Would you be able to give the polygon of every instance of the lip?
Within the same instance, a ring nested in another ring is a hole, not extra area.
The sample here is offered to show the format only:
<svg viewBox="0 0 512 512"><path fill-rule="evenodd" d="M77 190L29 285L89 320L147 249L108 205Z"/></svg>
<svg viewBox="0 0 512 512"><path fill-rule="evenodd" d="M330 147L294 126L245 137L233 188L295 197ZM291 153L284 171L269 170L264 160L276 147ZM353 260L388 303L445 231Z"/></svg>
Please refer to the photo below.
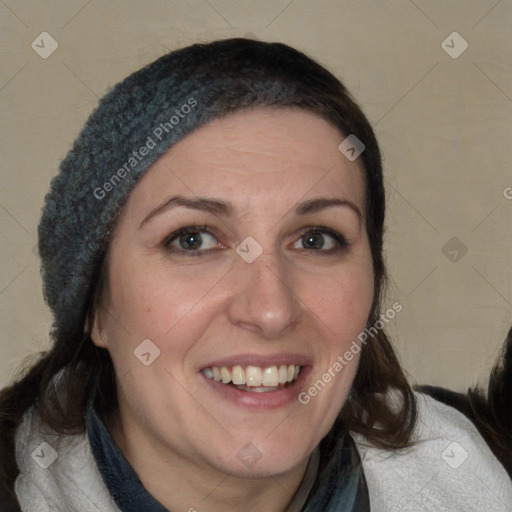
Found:
<svg viewBox="0 0 512 512"><path fill-rule="evenodd" d="M249 392L240 390L233 386L224 384L208 378L202 373L199 374L204 380L220 401L226 401L240 408L249 409L268 410L280 408L297 402L297 397L305 388L306 380L311 371L312 366L308 365L303 365L298 378L290 385L281 389L260 393ZM230 366L225 363L231 360L223 359L219 366ZM265 364L261 366L266 366L269 360L265 359ZM256 364L252 359L250 364ZM276 362L275 357L271 361ZM217 362L214 363L213 366L217 366ZM294 359L288 359L289 362Z"/></svg>
<svg viewBox="0 0 512 512"><path fill-rule="evenodd" d="M271 355L245 354L234 355L212 361L200 367L199 372L206 368L219 367L225 366L228 367L236 365L245 366L249 366L250 365L263 367L294 364L304 367L312 365L312 360L311 358L301 354L289 352L290 353L279 353Z"/></svg>

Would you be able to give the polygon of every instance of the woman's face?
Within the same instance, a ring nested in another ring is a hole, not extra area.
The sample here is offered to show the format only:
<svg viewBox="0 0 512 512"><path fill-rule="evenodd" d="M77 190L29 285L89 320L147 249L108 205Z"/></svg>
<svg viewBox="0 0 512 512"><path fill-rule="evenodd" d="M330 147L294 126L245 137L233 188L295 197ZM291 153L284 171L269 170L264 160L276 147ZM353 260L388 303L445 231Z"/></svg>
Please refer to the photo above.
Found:
<svg viewBox="0 0 512 512"><path fill-rule="evenodd" d="M109 269L110 293L100 327L96 325L92 334L95 343L108 349L114 362L120 403L119 423L132 453L139 449L244 477L276 475L289 471L303 462L329 430L346 399L358 365L357 336L365 327L373 299L373 274L371 254L364 221L364 179L360 161L348 161L337 148L344 136L318 116L301 110L260 108L217 119L178 142L150 168L133 190L121 214L110 248ZM350 350L352 358L343 357Z"/></svg>

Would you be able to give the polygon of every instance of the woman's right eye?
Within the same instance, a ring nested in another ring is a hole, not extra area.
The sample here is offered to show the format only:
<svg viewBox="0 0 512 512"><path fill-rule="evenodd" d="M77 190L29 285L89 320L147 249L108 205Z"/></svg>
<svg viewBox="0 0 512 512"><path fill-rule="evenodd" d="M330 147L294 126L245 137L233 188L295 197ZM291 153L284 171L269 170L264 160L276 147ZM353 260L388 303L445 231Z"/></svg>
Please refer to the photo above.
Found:
<svg viewBox="0 0 512 512"><path fill-rule="evenodd" d="M222 246L216 239L214 235L210 233L208 226L191 226L179 229L164 240L164 247L169 251L173 253L180 253L186 256L200 256L216 248L222 248Z"/></svg>

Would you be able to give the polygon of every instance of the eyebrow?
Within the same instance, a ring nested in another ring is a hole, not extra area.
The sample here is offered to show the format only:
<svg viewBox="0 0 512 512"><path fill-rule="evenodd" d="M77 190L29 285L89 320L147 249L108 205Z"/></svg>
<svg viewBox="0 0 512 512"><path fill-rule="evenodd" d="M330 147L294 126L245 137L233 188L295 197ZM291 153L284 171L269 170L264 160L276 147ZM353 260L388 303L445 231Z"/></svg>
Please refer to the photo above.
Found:
<svg viewBox="0 0 512 512"><path fill-rule="evenodd" d="M295 208L295 213L298 215L305 215L317 212L330 207L338 206L351 208L356 213L361 220L363 216L359 208L351 201L339 198L315 198L298 204Z"/></svg>
<svg viewBox="0 0 512 512"><path fill-rule="evenodd" d="M233 215L234 211L234 206L230 203L215 199L202 197L194 198L188 198L178 195L167 199L161 204L154 209L150 211L148 215L144 218L139 227L141 227L156 216L169 210L177 206L181 206L191 209L203 211L214 214L228 217Z"/></svg>
<svg viewBox="0 0 512 512"><path fill-rule="evenodd" d="M176 195L167 199L161 204L149 212L140 225L140 229L153 218L175 207L179 206L227 217L234 215L235 209L232 203L223 201L218 199L204 197L188 198L180 195ZM330 207L348 207L354 211L362 221L362 214L359 208L351 201L339 198L323 198L321 197L308 200L297 204L293 210L296 215L306 215L314 213Z"/></svg>

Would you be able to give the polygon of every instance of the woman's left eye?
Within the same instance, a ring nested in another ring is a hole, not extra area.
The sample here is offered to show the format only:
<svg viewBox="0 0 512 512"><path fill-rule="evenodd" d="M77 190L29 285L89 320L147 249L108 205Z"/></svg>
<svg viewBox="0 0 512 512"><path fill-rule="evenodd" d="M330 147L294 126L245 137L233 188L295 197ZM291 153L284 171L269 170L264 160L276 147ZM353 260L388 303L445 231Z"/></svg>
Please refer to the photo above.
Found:
<svg viewBox="0 0 512 512"><path fill-rule="evenodd" d="M327 253L331 253L341 249L346 248L348 244L344 236L328 228L314 228L316 229L311 229L302 234L298 241L294 243L294 248L299 249L305 249ZM296 247L299 243L302 247Z"/></svg>

